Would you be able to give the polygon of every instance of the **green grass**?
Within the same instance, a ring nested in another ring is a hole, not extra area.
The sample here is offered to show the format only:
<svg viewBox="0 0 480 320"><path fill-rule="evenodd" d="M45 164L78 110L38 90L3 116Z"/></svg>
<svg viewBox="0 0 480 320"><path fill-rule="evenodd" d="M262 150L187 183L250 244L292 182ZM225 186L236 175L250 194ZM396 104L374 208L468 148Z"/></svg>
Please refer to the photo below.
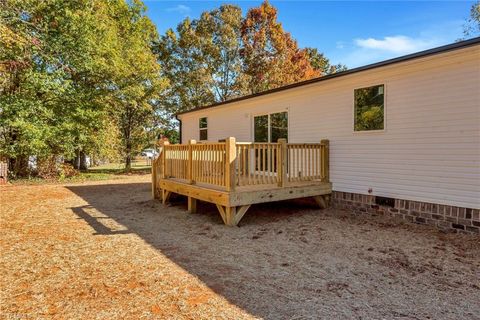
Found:
<svg viewBox="0 0 480 320"><path fill-rule="evenodd" d="M115 179L119 179L127 175L137 174L139 175L151 173L151 167L145 163L133 163L130 173L127 174L125 170L124 164L117 163L113 163L90 168L86 171L81 172L75 176L66 178L48 179L44 179L37 177L33 177L14 179L8 180L13 184L27 185L46 184L71 183L93 181L98 181Z"/></svg>
<svg viewBox="0 0 480 320"><path fill-rule="evenodd" d="M100 173L121 174L125 174L125 168L124 164L120 163L113 163L111 164L107 164L89 168L87 172L96 173ZM146 164L145 162L141 163L137 163L133 162L132 165L131 169L131 173L135 174L139 174L150 173L151 171L151 166Z"/></svg>

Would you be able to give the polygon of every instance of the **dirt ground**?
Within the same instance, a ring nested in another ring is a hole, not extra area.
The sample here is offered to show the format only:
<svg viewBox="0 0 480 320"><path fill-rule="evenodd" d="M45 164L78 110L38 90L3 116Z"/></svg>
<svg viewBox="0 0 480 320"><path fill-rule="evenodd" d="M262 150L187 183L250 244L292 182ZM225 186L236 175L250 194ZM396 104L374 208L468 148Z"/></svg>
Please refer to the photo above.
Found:
<svg viewBox="0 0 480 320"><path fill-rule="evenodd" d="M230 228L223 225L215 207L202 203L197 214L186 214L184 201L179 198L167 208L150 198L149 176L134 176L125 179L70 185L15 186L0 187L1 209L0 250L0 319L343 319L480 319L480 238L476 236L442 233L424 226L410 225L380 217L354 216L345 211L319 210L309 200L285 202L253 206L238 227Z"/></svg>

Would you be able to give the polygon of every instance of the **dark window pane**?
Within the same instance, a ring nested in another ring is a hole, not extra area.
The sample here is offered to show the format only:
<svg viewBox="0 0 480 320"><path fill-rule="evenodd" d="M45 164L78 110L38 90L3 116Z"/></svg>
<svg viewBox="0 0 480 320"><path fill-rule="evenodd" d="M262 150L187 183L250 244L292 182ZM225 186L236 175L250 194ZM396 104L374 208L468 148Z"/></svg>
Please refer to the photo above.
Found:
<svg viewBox="0 0 480 320"><path fill-rule="evenodd" d="M354 127L355 131L380 130L384 129L384 85L380 85L364 88L354 90L355 107L354 116Z"/></svg>
<svg viewBox="0 0 480 320"><path fill-rule="evenodd" d="M200 140L208 140L208 133L207 131L209 130L205 129L200 129Z"/></svg>
<svg viewBox="0 0 480 320"><path fill-rule="evenodd" d="M205 117L201 118L199 120L199 128L207 128L207 118Z"/></svg>
<svg viewBox="0 0 480 320"><path fill-rule="evenodd" d="M281 138L289 140L288 139L288 116L287 112L283 112L279 113L275 113L270 115L271 137L271 142L277 142L279 138L280 140Z"/></svg>
<svg viewBox="0 0 480 320"><path fill-rule="evenodd" d="M268 115L261 115L263 116L258 116L254 117L254 142L268 142Z"/></svg>

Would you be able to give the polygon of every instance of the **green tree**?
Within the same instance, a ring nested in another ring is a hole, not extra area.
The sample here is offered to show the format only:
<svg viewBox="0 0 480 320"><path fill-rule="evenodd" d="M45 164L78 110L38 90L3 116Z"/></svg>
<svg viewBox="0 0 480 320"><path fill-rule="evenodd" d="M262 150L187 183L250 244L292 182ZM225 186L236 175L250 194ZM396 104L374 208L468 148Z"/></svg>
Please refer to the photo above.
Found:
<svg viewBox="0 0 480 320"><path fill-rule="evenodd" d="M241 36L240 32L242 21L242 13L239 7L232 5L223 5L219 8L202 14L199 20L195 21L196 36L199 37L200 49L200 53L208 71L211 75L211 86L217 101L225 101L233 97L239 96L243 93L244 81L242 74L242 63L240 55L241 41Z"/></svg>
<svg viewBox="0 0 480 320"><path fill-rule="evenodd" d="M344 64L331 65L329 59L324 56L324 54L319 52L317 48L312 48L308 47L305 48L307 55L309 61L313 68L318 71L323 75L326 75L347 70L347 68Z"/></svg>
<svg viewBox="0 0 480 320"><path fill-rule="evenodd" d="M154 125L160 92L164 90L166 84L160 75L160 69L153 51L153 44L158 38L155 26L145 14L146 7L139 1L129 3L119 0L112 15L117 33L118 54L121 58L111 82L109 103L112 116L119 127L122 144L122 153L125 159L126 170L130 171L132 158L151 138L151 132L155 130Z"/></svg>
<svg viewBox="0 0 480 320"><path fill-rule="evenodd" d="M152 44L158 37L154 26L144 13L145 8L141 1L112 0L106 1L79 0L75 1L52 0L46 1L22 0L2 0L0 14L0 76L0 153L9 158L15 174L25 174L25 165L29 155L36 155L40 163L47 162L53 163L59 157L66 159L85 158L85 153L101 155L121 141L120 150L125 157L128 168L132 155L148 137L153 125L159 96L164 84L160 77L158 64L152 50Z"/></svg>
<svg viewBox="0 0 480 320"><path fill-rule="evenodd" d="M478 1L471 5L469 18L467 20L465 25L464 26L464 34L466 37L470 37L479 36L480 34L480 1Z"/></svg>
<svg viewBox="0 0 480 320"><path fill-rule="evenodd" d="M241 11L239 7L231 5L222 5L220 8L202 13L201 17L192 21L188 18L181 22L177 27L176 32L170 29L162 36L157 48L158 58L162 66L162 73L169 80L171 87L165 95L163 103L167 109L173 113L186 110L220 101L224 101L236 96L243 94L243 79L241 59L239 53L241 45L240 29L242 21Z"/></svg>
<svg viewBox="0 0 480 320"><path fill-rule="evenodd" d="M195 28L191 21L187 18L177 26L176 32L171 29L167 30L166 34L161 37L157 49L158 59L162 67L162 74L169 82L169 88L165 93L162 100L164 108L172 114L178 111L182 111L213 103L216 97L210 87L212 75L206 67L201 53Z"/></svg>
<svg viewBox="0 0 480 320"><path fill-rule="evenodd" d="M0 23L3 37L0 52L0 69L2 74L0 104L0 152L9 158L15 174L25 174L25 164L29 155L37 155L39 160L52 161L58 156L72 157L75 151L84 147L98 127L102 112L100 100L102 89L101 83L109 73L111 64L108 46L108 29L101 23L105 9L102 3L93 3L87 0L72 2L53 0L47 2L8 0L4 0L0 13Z"/></svg>

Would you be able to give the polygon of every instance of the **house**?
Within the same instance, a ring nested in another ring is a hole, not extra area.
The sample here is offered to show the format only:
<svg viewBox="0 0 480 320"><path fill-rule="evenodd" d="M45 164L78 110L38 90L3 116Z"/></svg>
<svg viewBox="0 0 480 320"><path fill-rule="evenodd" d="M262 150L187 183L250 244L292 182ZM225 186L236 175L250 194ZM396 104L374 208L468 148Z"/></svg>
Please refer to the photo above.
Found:
<svg viewBox="0 0 480 320"><path fill-rule="evenodd" d="M239 141L274 142L284 137L290 142L318 142L322 139L330 139L330 178L333 190L333 205L342 208L352 208L358 212L386 212L416 222L480 233L480 37L440 47L263 92L197 108L177 115L180 122L182 144L191 139L203 141L217 141L230 136Z"/></svg>

